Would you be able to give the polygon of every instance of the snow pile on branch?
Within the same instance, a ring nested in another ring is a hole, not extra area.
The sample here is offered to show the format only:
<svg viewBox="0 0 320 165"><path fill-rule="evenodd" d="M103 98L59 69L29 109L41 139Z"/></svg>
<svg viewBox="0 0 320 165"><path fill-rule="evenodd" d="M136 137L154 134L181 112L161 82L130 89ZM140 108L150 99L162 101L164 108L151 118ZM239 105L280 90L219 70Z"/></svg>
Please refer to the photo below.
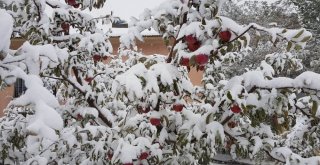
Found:
<svg viewBox="0 0 320 165"><path fill-rule="evenodd" d="M0 39L1 37L0 46L0 51L8 52L10 44L10 40L12 32L13 24L13 20L10 14L8 14L5 10L1 9L0 10Z"/></svg>

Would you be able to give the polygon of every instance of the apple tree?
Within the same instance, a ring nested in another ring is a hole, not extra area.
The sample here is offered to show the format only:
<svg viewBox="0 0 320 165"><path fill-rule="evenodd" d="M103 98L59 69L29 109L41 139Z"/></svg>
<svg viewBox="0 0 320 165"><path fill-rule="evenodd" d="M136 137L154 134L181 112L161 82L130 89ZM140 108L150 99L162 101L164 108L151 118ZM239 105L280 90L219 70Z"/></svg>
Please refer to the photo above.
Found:
<svg viewBox="0 0 320 165"><path fill-rule="evenodd" d="M98 20L107 23L112 22L112 15L95 18L81 11L87 8L101 8L105 1L69 0L62 2L53 0L15 1L3 1L0 15L0 33L5 36L1 46L0 74L1 82L9 85L15 82L17 78L23 79L27 88L25 94L12 100L5 110L5 116L0 119L0 158L4 164L20 163L25 164L176 164L212 164L219 154L230 155L233 160L240 161L246 159L257 160L260 154L275 161L299 164L311 163L316 164L320 159L317 155L319 138L319 107L318 82L320 77L317 73L306 72L295 78L275 77L276 70L285 63L272 56L270 60L262 61L257 68L253 68L242 74L229 78L224 75L227 67L247 55L250 48L250 31L256 31L270 36L272 44L283 40L288 52L303 49L312 36L306 29L269 28L253 23L242 25L231 19L221 15L220 11L223 7L224 0L203 0L168 0L152 10L147 9L137 18L132 18L128 32L120 37L121 45L118 55L112 55L112 46L106 33L96 27ZM136 51L135 39L143 40L142 30L154 28L162 36L170 51L168 55L153 55L147 56ZM193 86L187 74L192 66L203 72L203 86ZM10 37L21 36L27 40L18 50L9 50ZM45 13L46 7L53 10L51 17ZM285 52L278 57L283 58Z"/></svg>

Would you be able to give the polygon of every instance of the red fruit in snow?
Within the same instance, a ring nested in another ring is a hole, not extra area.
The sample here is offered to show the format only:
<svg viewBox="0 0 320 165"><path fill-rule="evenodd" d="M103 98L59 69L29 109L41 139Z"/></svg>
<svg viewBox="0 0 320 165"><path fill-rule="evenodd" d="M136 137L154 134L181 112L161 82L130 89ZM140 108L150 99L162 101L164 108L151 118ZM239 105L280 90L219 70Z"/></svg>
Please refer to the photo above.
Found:
<svg viewBox="0 0 320 165"><path fill-rule="evenodd" d="M182 104L174 104L173 106L173 110L177 112L181 112L183 109L184 105Z"/></svg>
<svg viewBox="0 0 320 165"><path fill-rule="evenodd" d="M84 80L89 83L95 78L92 77L86 77Z"/></svg>
<svg viewBox="0 0 320 165"><path fill-rule="evenodd" d="M180 61L180 65L185 66L189 66L189 63L190 59L188 58L182 57Z"/></svg>
<svg viewBox="0 0 320 165"><path fill-rule="evenodd" d="M185 36L185 40L189 45L189 43L192 44L199 42L198 41L196 37L195 38L192 34L190 35Z"/></svg>
<svg viewBox="0 0 320 165"><path fill-rule="evenodd" d="M200 65L202 66L198 66L198 70L203 71L205 70L205 65Z"/></svg>
<svg viewBox="0 0 320 165"><path fill-rule="evenodd" d="M143 160L148 158L149 154L148 152L142 152L139 157L140 160Z"/></svg>
<svg viewBox="0 0 320 165"><path fill-rule="evenodd" d="M219 33L219 37L221 41L226 42L230 41L231 36L231 32L229 31L222 31Z"/></svg>
<svg viewBox="0 0 320 165"><path fill-rule="evenodd" d="M144 109L144 113L146 113L150 112L150 107L149 106Z"/></svg>
<svg viewBox="0 0 320 165"><path fill-rule="evenodd" d="M113 156L113 153L108 153L107 156L109 160L111 160Z"/></svg>
<svg viewBox="0 0 320 165"><path fill-rule="evenodd" d="M66 0L66 3L69 5L73 6L77 4L76 0Z"/></svg>
<svg viewBox="0 0 320 165"><path fill-rule="evenodd" d="M150 123L155 126L160 126L161 125L161 121L160 118L150 118Z"/></svg>
<svg viewBox="0 0 320 165"><path fill-rule="evenodd" d="M203 54L198 54L200 55L196 55L195 60L198 65L202 66L208 63L209 59L209 57L207 55Z"/></svg>
<svg viewBox="0 0 320 165"><path fill-rule="evenodd" d="M229 128L233 128L236 127L236 123L233 121L229 122L227 123L229 124L227 124Z"/></svg>
<svg viewBox="0 0 320 165"><path fill-rule="evenodd" d="M76 119L77 120L83 120L83 116L81 114L77 114Z"/></svg>
<svg viewBox="0 0 320 165"><path fill-rule="evenodd" d="M231 107L231 111L234 113L240 113L241 112L241 108L237 105L234 105Z"/></svg>
<svg viewBox="0 0 320 165"><path fill-rule="evenodd" d="M200 42L195 42L197 43L191 44L188 43L187 45L189 50L192 52L196 51L199 47L200 48L201 45Z"/></svg>
<svg viewBox="0 0 320 165"><path fill-rule="evenodd" d="M187 42L187 46L189 50L193 52L194 51L198 49L201 45L201 44L197 39L197 38L192 35L189 35L185 36L185 41Z"/></svg>
<svg viewBox="0 0 320 165"><path fill-rule="evenodd" d="M93 59L95 63L96 62L100 61L102 57L99 55L93 55Z"/></svg>
<svg viewBox="0 0 320 165"><path fill-rule="evenodd" d="M79 8L80 4L76 3L78 4L74 4L73 7L75 8Z"/></svg>
<svg viewBox="0 0 320 165"><path fill-rule="evenodd" d="M61 28L62 28L64 33L67 35L69 34L70 26L70 24L66 22L62 22L61 24Z"/></svg>

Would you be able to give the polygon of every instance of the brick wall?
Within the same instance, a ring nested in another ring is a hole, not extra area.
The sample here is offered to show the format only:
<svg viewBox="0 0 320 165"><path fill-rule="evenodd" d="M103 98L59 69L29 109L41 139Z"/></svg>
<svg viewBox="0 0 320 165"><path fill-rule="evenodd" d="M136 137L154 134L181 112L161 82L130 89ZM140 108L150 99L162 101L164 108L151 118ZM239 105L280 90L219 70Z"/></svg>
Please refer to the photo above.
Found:
<svg viewBox="0 0 320 165"><path fill-rule="evenodd" d="M11 86L9 87L8 87L2 91L0 91L0 116L4 115L3 114L3 110L7 105L12 98L13 94L13 87ZM23 44L24 40L20 39L15 39L11 41L10 49L16 49L18 48Z"/></svg>
<svg viewBox="0 0 320 165"><path fill-rule="evenodd" d="M169 51L165 45L164 42L161 37L155 36L151 36L149 37L144 37L144 42L142 42L138 41L137 44L138 49L142 51L143 53L147 55L155 54L161 54L166 55L170 52ZM201 85L202 73L201 71L197 72L195 68L192 68L189 74L189 76L191 80L194 85ZM116 54L117 51L119 46L119 38L117 37L112 37L110 40L113 46L114 50L114 54Z"/></svg>
<svg viewBox="0 0 320 165"><path fill-rule="evenodd" d="M141 50L144 54L148 55L155 54L161 54L166 55L170 52L169 51L165 45L161 37L155 36L144 37L144 42L137 41L137 45L140 52ZM9 87L4 90L5 91L0 91L0 116L2 116L2 111L6 106L11 99L13 94L13 87ZM191 69L189 75L191 79L193 84L197 85L201 85L202 74L201 72L197 72L195 69ZM119 46L119 37L111 37L110 40L113 46L114 50L114 54L116 54ZM20 47L23 44L24 40L20 39L14 39L11 44L11 49L16 49Z"/></svg>

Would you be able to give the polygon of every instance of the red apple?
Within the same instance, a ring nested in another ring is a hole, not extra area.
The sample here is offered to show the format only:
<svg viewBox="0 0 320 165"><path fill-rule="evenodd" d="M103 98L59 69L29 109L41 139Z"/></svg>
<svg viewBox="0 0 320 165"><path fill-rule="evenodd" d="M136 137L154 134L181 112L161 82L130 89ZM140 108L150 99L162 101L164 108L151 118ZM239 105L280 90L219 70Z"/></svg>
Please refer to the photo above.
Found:
<svg viewBox="0 0 320 165"><path fill-rule="evenodd" d="M148 152L142 152L139 157L140 160L143 160L148 158L149 154Z"/></svg>
<svg viewBox="0 0 320 165"><path fill-rule="evenodd" d="M62 22L61 24L61 28L62 28L64 33L67 35L69 34L70 26L70 24L66 22Z"/></svg>
<svg viewBox="0 0 320 165"><path fill-rule="evenodd" d="M95 78L92 77L86 77L84 80L89 83Z"/></svg>
<svg viewBox="0 0 320 165"><path fill-rule="evenodd" d="M100 61L102 57L99 55L93 55L93 59L95 63L96 62Z"/></svg>
<svg viewBox="0 0 320 165"><path fill-rule="evenodd" d="M185 35L185 40L187 44L188 49L193 52L194 51L198 49L201 45L201 44L197 39L195 36L191 35L187 35L186 37Z"/></svg>
<svg viewBox="0 0 320 165"><path fill-rule="evenodd" d="M113 153L112 152L108 152L107 156L109 160L111 160L113 156Z"/></svg>
<svg viewBox="0 0 320 165"><path fill-rule="evenodd" d="M174 104L173 106L173 110L176 112L181 112L183 109L184 105L182 104L176 103L178 104Z"/></svg>
<svg viewBox="0 0 320 165"><path fill-rule="evenodd" d="M231 122L227 122L229 123L227 124L229 128L233 128L236 127L236 123L233 121L229 121Z"/></svg>
<svg viewBox="0 0 320 165"><path fill-rule="evenodd" d="M197 38L193 35L191 34L186 36L185 35L185 40L188 44L189 43L193 44L198 42Z"/></svg>
<svg viewBox="0 0 320 165"><path fill-rule="evenodd" d="M196 55L195 60L198 65L202 66L207 64L209 59L209 56L204 54L198 54L200 55Z"/></svg>
<svg viewBox="0 0 320 165"><path fill-rule="evenodd" d="M241 108L237 105L235 104L231 107L231 111L234 113L240 113L241 112Z"/></svg>
<svg viewBox="0 0 320 165"><path fill-rule="evenodd" d="M80 4L76 4L72 6L75 8L79 8Z"/></svg>
<svg viewBox="0 0 320 165"><path fill-rule="evenodd" d="M182 57L180 61L180 65L185 66L189 66L189 63L190 59L188 58Z"/></svg>
<svg viewBox="0 0 320 165"><path fill-rule="evenodd" d="M192 52L196 51L199 47L200 48L201 45L200 42L199 42L192 44L188 44L188 49Z"/></svg>
<svg viewBox="0 0 320 165"><path fill-rule="evenodd" d="M150 112L150 107L148 106L144 109L144 113L146 113Z"/></svg>
<svg viewBox="0 0 320 165"><path fill-rule="evenodd" d="M231 32L229 31L222 31L219 33L219 37L221 41L225 42L229 42L231 37Z"/></svg>
<svg viewBox="0 0 320 165"><path fill-rule="evenodd" d="M76 119L76 120L80 121L78 120L83 120L83 116L81 114L77 114Z"/></svg>
<svg viewBox="0 0 320 165"><path fill-rule="evenodd" d="M66 3L69 5L73 6L77 4L76 0L66 0Z"/></svg>
<svg viewBox="0 0 320 165"><path fill-rule="evenodd" d="M160 126L161 125L161 121L160 118L152 118L154 117L150 118L150 123L155 126Z"/></svg>
<svg viewBox="0 0 320 165"><path fill-rule="evenodd" d="M199 67L198 65L198 70L203 71L205 70L205 65L200 65Z"/></svg>

